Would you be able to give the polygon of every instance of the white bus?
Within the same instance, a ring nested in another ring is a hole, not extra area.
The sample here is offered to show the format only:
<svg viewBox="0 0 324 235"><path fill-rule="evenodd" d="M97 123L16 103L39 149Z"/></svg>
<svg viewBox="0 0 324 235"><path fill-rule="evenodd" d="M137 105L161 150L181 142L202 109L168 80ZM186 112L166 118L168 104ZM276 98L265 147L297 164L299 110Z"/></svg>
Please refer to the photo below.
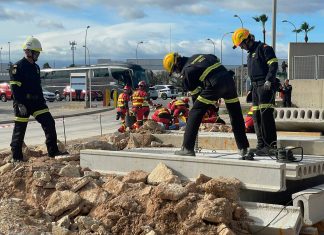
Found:
<svg viewBox="0 0 324 235"><path fill-rule="evenodd" d="M133 89L137 88L139 81L144 81L149 85L149 78L151 75L150 71L145 70L141 66L133 64L102 64L104 65L99 65L79 67L59 68L51 68L41 69L41 78L42 86L48 90L54 93L63 98L68 98L63 95L63 90L70 85L70 73L85 73L91 70L92 72L92 76L91 81L88 81L88 85L91 86L91 90L98 90L103 93L106 88L109 88L112 92L112 90L116 89L120 92L126 84L131 86Z"/></svg>

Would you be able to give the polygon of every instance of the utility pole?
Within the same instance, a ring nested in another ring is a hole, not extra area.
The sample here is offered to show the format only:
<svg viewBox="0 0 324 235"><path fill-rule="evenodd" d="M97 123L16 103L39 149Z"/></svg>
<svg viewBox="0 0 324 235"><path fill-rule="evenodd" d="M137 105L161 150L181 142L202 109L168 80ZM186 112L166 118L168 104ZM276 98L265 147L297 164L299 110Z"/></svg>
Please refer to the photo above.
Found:
<svg viewBox="0 0 324 235"><path fill-rule="evenodd" d="M277 12L277 0L273 0L272 18L272 46L275 53L276 51L276 20L277 16L276 18Z"/></svg>
<svg viewBox="0 0 324 235"><path fill-rule="evenodd" d="M68 42L70 43L72 52L72 62L73 68L75 66L74 59L74 52L76 48L77 43L74 41L70 42L72 41Z"/></svg>

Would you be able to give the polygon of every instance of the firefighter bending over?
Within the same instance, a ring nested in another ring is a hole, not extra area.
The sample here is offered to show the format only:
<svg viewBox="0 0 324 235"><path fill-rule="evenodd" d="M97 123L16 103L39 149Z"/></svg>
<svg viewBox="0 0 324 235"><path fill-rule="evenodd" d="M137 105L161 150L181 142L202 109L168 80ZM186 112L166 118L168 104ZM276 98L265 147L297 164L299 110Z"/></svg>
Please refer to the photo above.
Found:
<svg viewBox="0 0 324 235"><path fill-rule="evenodd" d="M196 138L202 119L210 104L214 104L219 98L223 98L229 113L236 143L242 157L242 159L248 159L248 151L249 143L245 133L244 121L240 104L236 91L235 84L233 78L233 73L230 72L221 64L216 56L209 54L197 54L190 57L185 57L181 56L177 53L169 53L164 57L163 66L170 75L173 73L179 73L183 81L184 89L189 90L192 95L198 94L197 97L193 97L194 104L190 111L184 135L184 138L181 150L175 152L176 155L195 156L194 147Z"/></svg>

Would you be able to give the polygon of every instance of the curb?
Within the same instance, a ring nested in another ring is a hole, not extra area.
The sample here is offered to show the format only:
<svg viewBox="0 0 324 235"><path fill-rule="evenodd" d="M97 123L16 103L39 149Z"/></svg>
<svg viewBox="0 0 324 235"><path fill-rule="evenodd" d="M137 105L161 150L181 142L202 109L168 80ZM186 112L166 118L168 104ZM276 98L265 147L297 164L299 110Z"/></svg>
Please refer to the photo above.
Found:
<svg viewBox="0 0 324 235"><path fill-rule="evenodd" d="M113 107L107 107L109 108L104 108L97 110L90 111L86 112L82 112L78 113L64 115L53 115L54 120L55 119L71 117L80 116L91 114L94 114L104 112L110 111L116 109ZM3 121L0 121L0 124L7 124L14 123L14 120L7 120ZM35 119L34 118L30 118L29 121L35 121Z"/></svg>

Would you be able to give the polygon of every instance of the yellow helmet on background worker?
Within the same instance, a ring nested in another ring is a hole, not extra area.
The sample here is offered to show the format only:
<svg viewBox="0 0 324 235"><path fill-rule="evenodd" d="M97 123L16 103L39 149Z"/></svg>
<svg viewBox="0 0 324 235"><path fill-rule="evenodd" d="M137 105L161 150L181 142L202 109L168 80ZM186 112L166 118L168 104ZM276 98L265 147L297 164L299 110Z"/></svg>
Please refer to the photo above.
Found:
<svg viewBox="0 0 324 235"><path fill-rule="evenodd" d="M42 51L42 47L40 41L38 39L31 36L27 38L22 47L25 50L30 50L40 52Z"/></svg>
<svg viewBox="0 0 324 235"><path fill-rule="evenodd" d="M174 66L176 62L177 58L180 55L176 54L178 53L172 52L170 53L169 53L164 57L163 61L163 65L164 69L169 73L170 76L172 74Z"/></svg>
<svg viewBox="0 0 324 235"><path fill-rule="evenodd" d="M232 35L232 40L234 45L233 48L235 48L239 46L243 41L249 37L250 33L248 29L242 28L238 28L240 29L235 30L233 34Z"/></svg>

